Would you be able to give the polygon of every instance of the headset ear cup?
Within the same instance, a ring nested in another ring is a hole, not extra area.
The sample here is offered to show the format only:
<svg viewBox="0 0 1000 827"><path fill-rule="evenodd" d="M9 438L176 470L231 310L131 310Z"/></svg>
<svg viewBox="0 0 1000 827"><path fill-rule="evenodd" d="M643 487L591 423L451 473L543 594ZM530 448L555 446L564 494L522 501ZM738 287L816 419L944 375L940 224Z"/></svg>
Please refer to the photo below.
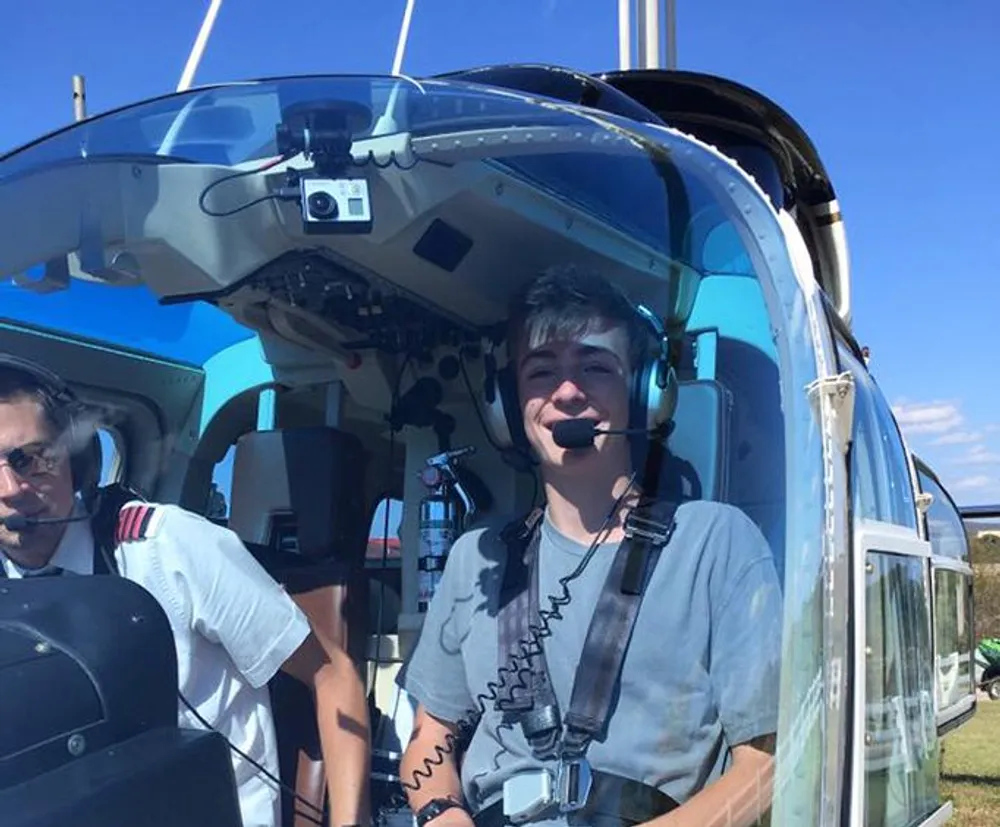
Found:
<svg viewBox="0 0 1000 827"><path fill-rule="evenodd" d="M499 395L502 401L504 419L509 440L508 446L513 447L522 451L529 452L529 446L523 423L523 416L518 398L516 376L512 365L506 365L498 374L498 381Z"/></svg>
<svg viewBox="0 0 1000 827"><path fill-rule="evenodd" d="M630 427L648 432L657 430L669 423L674 414L677 398L677 383L675 369L663 359L648 359L636 374L633 389ZM660 463L648 465L650 457L650 437L648 433L630 435L629 440L633 467L640 475L643 485L651 486L647 493L652 495L661 490L665 478L669 479L668 466ZM667 429L661 437L664 447L669 434ZM651 473L655 476L652 480L646 478Z"/></svg>
<svg viewBox="0 0 1000 827"><path fill-rule="evenodd" d="M487 373L484 383L484 399L485 403L484 420L491 437L501 450L510 447L512 443L511 435L507 419L505 403L501 377L502 371L496 370L495 363L487 363Z"/></svg>
<svg viewBox="0 0 1000 827"><path fill-rule="evenodd" d="M664 425L670 421L675 413L677 400L677 381L675 368L662 360L658 360L651 365L651 374L647 394L647 429L654 430Z"/></svg>
<svg viewBox="0 0 1000 827"><path fill-rule="evenodd" d="M486 379L485 396L486 407L484 419L494 441L500 449L514 448L527 451L527 440L523 426L523 422L517 395L516 378L510 364L498 370L488 370L488 375Z"/></svg>
<svg viewBox="0 0 1000 827"><path fill-rule="evenodd" d="M653 363L648 359L639 364L633 375L630 391L630 404L628 428L634 430L648 430L650 390L651 370Z"/></svg>
<svg viewBox="0 0 1000 827"><path fill-rule="evenodd" d="M630 421L629 428L652 431L669 422L675 411L677 396L677 383L675 370L670 364L659 358L648 360L641 364L634 376L631 392Z"/></svg>

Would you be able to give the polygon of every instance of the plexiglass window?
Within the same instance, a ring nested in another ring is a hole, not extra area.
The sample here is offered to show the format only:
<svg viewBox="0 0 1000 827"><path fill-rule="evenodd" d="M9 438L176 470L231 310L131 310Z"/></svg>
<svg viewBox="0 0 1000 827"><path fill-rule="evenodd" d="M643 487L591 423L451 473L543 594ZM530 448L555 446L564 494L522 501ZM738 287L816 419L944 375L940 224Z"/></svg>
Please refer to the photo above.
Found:
<svg viewBox="0 0 1000 827"><path fill-rule="evenodd" d="M106 428L99 428L97 432L101 447L101 460L100 485L105 486L119 481L122 477L122 472L124 464L124 457L121 448L121 440L118 434Z"/></svg>
<svg viewBox="0 0 1000 827"><path fill-rule="evenodd" d="M938 763L930 625L925 562L921 557L875 552L867 553L866 603L867 617L867 686L865 732L865 752L867 827L907 827L934 810L938 803Z"/></svg>
<svg viewBox="0 0 1000 827"><path fill-rule="evenodd" d="M916 529L916 513L905 453L896 423L884 400L878 392L868 372L846 347L840 346L839 353L843 367L851 372L855 383L855 401L851 461L851 482L854 512L857 517L890 523Z"/></svg>
<svg viewBox="0 0 1000 827"><path fill-rule="evenodd" d="M932 496L932 501L925 514L927 533L934 557L941 563L931 566L934 585L934 640L938 709L942 712L943 724L961 715L967 708L957 706L974 694L972 656L974 645L972 587L972 576L969 567L969 546L963 521L953 501L932 473L918 460L917 472L921 490Z"/></svg>
<svg viewBox="0 0 1000 827"><path fill-rule="evenodd" d="M947 710L974 693L972 669L973 627L971 577L963 573L946 569L935 569L933 574L934 580L934 608L938 706L940 710Z"/></svg>
<svg viewBox="0 0 1000 827"><path fill-rule="evenodd" d="M934 556L969 561L969 548L964 524L958 511L948 495L936 480L922 469L918 467L918 477L921 490L932 495L933 499L926 513L928 537L932 546Z"/></svg>
<svg viewBox="0 0 1000 827"><path fill-rule="evenodd" d="M875 383L867 373L865 377L877 421L880 446L891 473L886 480L889 494L890 521L899 525L917 529L917 517L911 479L908 472L907 456L899 429L885 395L875 392Z"/></svg>

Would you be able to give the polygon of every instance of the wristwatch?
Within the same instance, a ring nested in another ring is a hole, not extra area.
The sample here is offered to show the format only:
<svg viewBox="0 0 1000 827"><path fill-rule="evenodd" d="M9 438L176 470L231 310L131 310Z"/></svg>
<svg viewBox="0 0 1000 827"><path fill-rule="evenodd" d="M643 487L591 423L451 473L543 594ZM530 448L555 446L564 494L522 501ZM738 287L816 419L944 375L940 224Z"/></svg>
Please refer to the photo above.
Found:
<svg viewBox="0 0 1000 827"><path fill-rule="evenodd" d="M425 827L426 824L447 810L453 808L465 809L461 803L448 798L435 798L420 808L415 817L416 821L417 827Z"/></svg>

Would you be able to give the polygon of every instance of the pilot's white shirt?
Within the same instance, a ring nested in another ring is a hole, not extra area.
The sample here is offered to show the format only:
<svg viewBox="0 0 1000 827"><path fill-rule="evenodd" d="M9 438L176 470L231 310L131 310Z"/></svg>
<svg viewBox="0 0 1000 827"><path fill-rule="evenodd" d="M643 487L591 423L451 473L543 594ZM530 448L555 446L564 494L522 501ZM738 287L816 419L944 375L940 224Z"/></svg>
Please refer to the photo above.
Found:
<svg viewBox="0 0 1000 827"><path fill-rule="evenodd" d="M115 555L120 573L148 590L163 607L175 635L180 693L230 742L278 777L277 742L266 684L308 636L311 628L304 614L282 588L271 579L232 532L175 505L156 504L143 540L118 544ZM281 800L277 786L231 750L244 827L276 827L280 825ZM81 575L93 573L93 541L88 521L69 523L50 564ZM186 728L205 728L179 700L179 724ZM17 566L0 554L9 578L22 577Z"/></svg>

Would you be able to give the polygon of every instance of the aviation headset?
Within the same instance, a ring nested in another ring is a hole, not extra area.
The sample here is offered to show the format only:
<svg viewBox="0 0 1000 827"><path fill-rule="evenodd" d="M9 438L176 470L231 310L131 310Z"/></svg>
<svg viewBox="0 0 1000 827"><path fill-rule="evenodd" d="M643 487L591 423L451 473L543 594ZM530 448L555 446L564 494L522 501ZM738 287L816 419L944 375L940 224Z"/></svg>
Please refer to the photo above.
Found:
<svg viewBox="0 0 1000 827"><path fill-rule="evenodd" d="M82 418L87 408L64 381L54 373L41 365L7 353L0 353L0 370L6 368L21 372L28 377L30 384L39 386L49 394L57 406L66 413L68 418L71 472L75 490L80 493L88 506L99 485L102 460L100 441L96 431L89 434Z"/></svg>
<svg viewBox="0 0 1000 827"><path fill-rule="evenodd" d="M641 321L641 326L650 333L656 345L655 353L648 355L635 366L630 381L629 430L653 432L668 422L673 415L677 399L677 382L675 370L670 360L669 340L662 325L651 311L642 306L637 306L622 293L623 297ZM530 453L517 394L515 366L509 359L503 367L498 369L494 355L487 353L484 392L486 406L485 421L495 441L502 450L511 448Z"/></svg>

